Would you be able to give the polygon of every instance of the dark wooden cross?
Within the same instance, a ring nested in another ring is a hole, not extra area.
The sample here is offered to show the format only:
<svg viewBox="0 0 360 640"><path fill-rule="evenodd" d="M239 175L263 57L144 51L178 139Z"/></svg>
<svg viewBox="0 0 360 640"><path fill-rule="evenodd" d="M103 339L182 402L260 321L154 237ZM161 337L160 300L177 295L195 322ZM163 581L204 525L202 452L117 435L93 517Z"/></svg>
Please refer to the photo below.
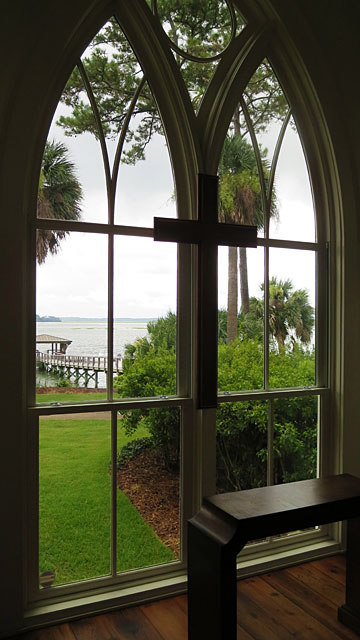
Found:
<svg viewBox="0 0 360 640"><path fill-rule="evenodd" d="M198 221L163 218L154 218L154 240L169 242L197 244L198 248L198 402L198 408L212 408L217 406L217 359L218 337L218 288L217 284L218 268L218 246L234 246L257 247L257 230L255 226L222 223L218 223L218 177L205 174L198 174Z"/></svg>

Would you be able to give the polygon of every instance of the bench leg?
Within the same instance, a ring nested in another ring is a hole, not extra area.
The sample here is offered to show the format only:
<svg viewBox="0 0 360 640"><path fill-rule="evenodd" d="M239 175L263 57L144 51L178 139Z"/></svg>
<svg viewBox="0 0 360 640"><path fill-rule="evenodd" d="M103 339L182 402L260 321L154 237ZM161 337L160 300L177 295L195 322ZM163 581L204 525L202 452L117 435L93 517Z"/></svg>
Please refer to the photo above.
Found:
<svg viewBox="0 0 360 640"><path fill-rule="evenodd" d="M354 518L347 521L347 544L346 567L346 603L338 609L338 617L341 622L360 635L360 518Z"/></svg>
<svg viewBox="0 0 360 640"><path fill-rule="evenodd" d="M189 521L188 528L188 640L198 640L202 638L209 640L236 640L237 634L236 554L228 545L208 535Z"/></svg>

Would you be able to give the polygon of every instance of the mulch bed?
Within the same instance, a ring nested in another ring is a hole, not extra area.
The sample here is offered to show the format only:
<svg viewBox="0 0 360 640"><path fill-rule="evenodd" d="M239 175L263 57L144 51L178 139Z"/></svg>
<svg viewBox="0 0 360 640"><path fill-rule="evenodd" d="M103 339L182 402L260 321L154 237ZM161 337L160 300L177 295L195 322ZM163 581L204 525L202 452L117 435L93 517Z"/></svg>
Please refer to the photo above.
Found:
<svg viewBox="0 0 360 640"><path fill-rule="evenodd" d="M126 494L144 519L153 529L162 542L173 550L179 558L180 554L180 520L179 497L179 476L164 469L158 461L154 452L147 450L128 462L118 471L118 488Z"/></svg>

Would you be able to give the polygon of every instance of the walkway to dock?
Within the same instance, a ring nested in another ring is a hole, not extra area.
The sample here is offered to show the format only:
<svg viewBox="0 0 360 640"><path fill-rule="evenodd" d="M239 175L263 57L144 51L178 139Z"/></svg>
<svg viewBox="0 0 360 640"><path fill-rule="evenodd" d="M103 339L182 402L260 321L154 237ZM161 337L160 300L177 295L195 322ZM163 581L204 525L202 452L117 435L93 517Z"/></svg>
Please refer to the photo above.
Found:
<svg viewBox="0 0 360 640"><path fill-rule="evenodd" d="M63 377L72 378L76 383L83 382L86 388L89 382L93 379L96 388L98 388L98 374L102 372L106 373L108 369L108 358L103 356L89 356L67 355L60 353L44 353L36 350L36 360L42 368L49 372ZM122 372L122 357L114 357L112 363L113 374L117 374Z"/></svg>

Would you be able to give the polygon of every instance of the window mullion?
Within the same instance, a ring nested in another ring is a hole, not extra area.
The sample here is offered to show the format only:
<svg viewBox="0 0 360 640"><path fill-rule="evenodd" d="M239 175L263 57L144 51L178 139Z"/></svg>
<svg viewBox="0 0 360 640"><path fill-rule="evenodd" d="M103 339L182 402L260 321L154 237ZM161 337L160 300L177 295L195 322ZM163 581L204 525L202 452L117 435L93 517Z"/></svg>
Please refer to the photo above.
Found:
<svg viewBox="0 0 360 640"><path fill-rule="evenodd" d="M111 571L112 577L115 577L117 572L117 412L112 410L111 417Z"/></svg>
<svg viewBox="0 0 360 640"><path fill-rule="evenodd" d="M110 402L113 398L113 357L114 353L113 344L113 334L114 324L113 320L114 314L114 238L113 234L109 234L108 241L108 333L107 340L108 360L107 383L107 398Z"/></svg>
<svg viewBox="0 0 360 640"><path fill-rule="evenodd" d="M267 443L267 448L268 452L267 461L267 486L272 486L274 483L274 425L274 402L272 398L268 402L268 420Z"/></svg>
<svg viewBox="0 0 360 640"><path fill-rule="evenodd" d="M269 389L269 345L270 341L269 332L269 247L265 247L264 250L264 389L267 390Z"/></svg>

